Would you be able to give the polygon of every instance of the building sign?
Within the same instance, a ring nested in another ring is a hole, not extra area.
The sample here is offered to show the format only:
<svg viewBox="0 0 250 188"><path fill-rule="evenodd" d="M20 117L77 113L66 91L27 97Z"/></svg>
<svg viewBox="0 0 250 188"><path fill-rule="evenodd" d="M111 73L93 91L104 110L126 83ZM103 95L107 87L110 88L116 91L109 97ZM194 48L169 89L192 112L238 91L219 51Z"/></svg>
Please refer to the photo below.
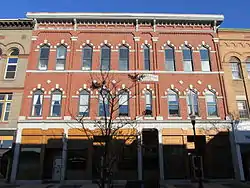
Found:
<svg viewBox="0 0 250 188"><path fill-rule="evenodd" d="M153 82L151 81L155 82L158 82L159 80L159 76L158 75L150 74L143 74L143 77L141 81L146 82Z"/></svg>

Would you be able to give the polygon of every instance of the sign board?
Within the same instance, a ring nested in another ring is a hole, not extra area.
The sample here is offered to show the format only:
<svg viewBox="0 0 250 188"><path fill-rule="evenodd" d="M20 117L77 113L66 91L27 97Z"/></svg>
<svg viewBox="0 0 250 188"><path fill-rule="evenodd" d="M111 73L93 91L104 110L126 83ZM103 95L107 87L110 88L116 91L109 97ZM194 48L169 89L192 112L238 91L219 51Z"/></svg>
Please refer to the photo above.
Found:
<svg viewBox="0 0 250 188"><path fill-rule="evenodd" d="M141 81L144 82L153 82L151 81L155 82L158 82L159 80L159 76L154 74L143 74L144 77L143 77Z"/></svg>
<svg viewBox="0 0 250 188"><path fill-rule="evenodd" d="M195 145L194 142L187 142L186 148L189 149L195 149Z"/></svg>

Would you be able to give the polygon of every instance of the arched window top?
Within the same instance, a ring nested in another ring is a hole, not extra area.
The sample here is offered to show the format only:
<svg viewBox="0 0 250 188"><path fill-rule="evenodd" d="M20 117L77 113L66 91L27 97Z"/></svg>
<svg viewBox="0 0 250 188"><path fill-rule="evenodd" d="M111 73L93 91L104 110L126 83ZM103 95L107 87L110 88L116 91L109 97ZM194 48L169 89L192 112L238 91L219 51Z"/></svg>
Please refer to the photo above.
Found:
<svg viewBox="0 0 250 188"><path fill-rule="evenodd" d="M208 51L209 49L209 48L203 45L200 47L200 50L204 50Z"/></svg>
<svg viewBox="0 0 250 188"><path fill-rule="evenodd" d="M10 50L10 54L8 55L13 56L18 56L19 54L19 49L15 48L13 48Z"/></svg>
<svg viewBox="0 0 250 188"><path fill-rule="evenodd" d="M47 44L42 44L40 48L49 48L51 47Z"/></svg>
<svg viewBox="0 0 250 188"><path fill-rule="evenodd" d="M83 49L91 49L92 51L92 46L91 46L88 44L87 44L83 46Z"/></svg>
<svg viewBox="0 0 250 188"><path fill-rule="evenodd" d="M44 93L41 89L38 89L32 93L35 95L42 95Z"/></svg>
<svg viewBox="0 0 250 188"><path fill-rule="evenodd" d="M246 63L250 63L250 57L247 57L245 61Z"/></svg>
<svg viewBox="0 0 250 188"><path fill-rule="evenodd" d="M104 45L100 48L109 50L111 48L107 45Z"/></svg>
<svg viewBox="0 0 250 188"><path fill-rule="evenodd" d="M118 48L121 49L127 50L129 48L125 45L122 45Z"/></svg>
<svg viewBox="0 0 250 188"><path fill-rule="evenodd" d="M229 62L234 63L240 63L240 59L234 56L232 56L229 61Z"/></svg>
<svg viewBox="0 0 250 188"><path fill-rule="evenodd" d="M51 95L61 94L63 93L59 90L57 89L51 92L53 94Z"/></svg>
<svg viewBox="0 0 250 188"><path fill-rule="evenodd" d="M185 45L181 48L184 50L190 50L191 52L191 47L190 47L186 45Z"/></svg>
<svg viewBox="0 0 250 188"><path fill-rule="evenodd" d="M187 93L189 96L191 94L198 95L198 92L197 91L193 89L189 89Z"/></svg>
<svg viewBox="0 0 250 188"><path fill-rule="evenodd" d="M145 44L143 46L144 51L145 50L149 50L150 49L149 45Z"/></svg>
<svg viewBox="0 0 250 188"><path fill-rule="evenodd" d="M177 95L179 94L175 91L171 89L169 90L168 91L168 95Z"/></svg>
<svg viewBox="0 0 250 188"><path fill-rule="evenodd" d="M89 95L89 91L88 91L84 89L84 91L83 89L80 93L80 95Z"/></svg>
<svg viewBox="0 0 250 188"><path fill-rule="evenodd" d="M165 48L167 50L174 50L174 47L169 45L166 45Z"/></svg>
<svg viewBox="0 0 250 188"><path fill-rule="evenodd" d="M67 49L67 47L63 45L61 45L57 47L57 58L65 58Z"/></svg>
<svg viewBox="0 0 250 188"><path fill-rule="evenodd" d="M206 90L205 93L207 95L216 95L216 93L215 92L210 90Z"/></svg>

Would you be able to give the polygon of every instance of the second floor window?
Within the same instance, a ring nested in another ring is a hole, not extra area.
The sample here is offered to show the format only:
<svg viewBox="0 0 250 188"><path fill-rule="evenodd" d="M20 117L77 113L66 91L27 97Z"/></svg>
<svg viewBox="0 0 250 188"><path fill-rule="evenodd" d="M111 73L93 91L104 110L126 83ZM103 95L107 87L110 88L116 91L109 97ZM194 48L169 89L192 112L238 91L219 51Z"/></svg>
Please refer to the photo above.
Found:
<svg viewBox="0 0 250 188"><path fill-rule="evenodd" d="M209 52L208 48L202 47L201 46L200 51L201 65L202 71L208 72L211 71L211 67L210 62Z"/></svg>
<svg viewBox="0 0 250 188"><path fill-rule="evenodd" d="M145 107L145 115L150 116L152 116L152 92L148 90L145 92L145 104L146 102Z"/></svg>
<svg viewBox="0 0 250 188"><path fill-rule="evenodd" d="M108 45L103 45L105 46L102 46L101 51L101 61L100 70L109 71L110 69L110 57L111 53L110 51L110 47L106 46Z"/></svg>
<svg viewBox="0 0 250 188"><path fill-rule="evenodd" d="M67 50L66 46L62 45L61 45L57 47L57 51L56 64L56 70L64 70L65 68L66 60Z"/></svg>
<svg viewBox="0 0 250 188"><path fill-rule="evenodd" d="M206 98L207 112L208 116L215 116L219 115L217 113L217 109L216 96L213 92L209 91L210 92L207 92L205 96L206 96Z"/></svg>
<svg viewBox="0 0 250 188"><path fill-rule="evenodd" d="M110 101L110 98L108 92L106 90L102 90L102 92L100 92L99 97L99 116L102 117L109 117L110 113L109 105Z"/></svg>
<svg viewBox="0 0 250 188"><path fill-rule="evenodd" d="M93 53L92 47L91 47L87 45L88 46L83 47L82 58L82 69L85 70L91 70L92 64L92 51Z"/></svg>
<svg viewBox="0 0 250 188"><path fill-rule="evenodd" d="M40 47L40 53L39 62L38 69L41 70L47 70L48 68L48 64L50 51L50 47L48 45L44 45Z"/></svg>
<svg viewBox="0 0 250 188"><path fill-rule="evenodd" d="M89 92L85 90L84 90L80 92L80 96L79 107L79 115L81 116L88 117L89 115Z"/></svg>
<svg viewBox="0 0 250 188"><path fill-rule="evenodd" d="M42 112L43 96L43 92L40 90L38 90L34 92L33 97L32 111L31 115L34 116L38 117L41 116L42 116Z"/></svg>
<svg viewBox="0 0 250 188"><path fill-rule="evenodd" d="M193 71L193 63L192 56L192 52L190 48L186 46L184 46L182 50L183 56L183 68L185 72L189 72Z"/></svg>
<svg viewBox="0 0 250 188"><path fill-rule="evenodd" d="M121 93L120 91L119 98L119 116L128 116L129 110L129 95L127 91L122 91Z"/></svg>
<svg viewBox="0 0 250 188"><path fill-rule="evenodd" d="M143 50L144 52L144 70L150 70L151 66L150 68L150 50L149 46L145 45L144 46Z"/></svg>
<svg viewBox="0 0 250 188"><path fill-rule="evenodd" d="M119 49L119 70L125 70L123 71L129 70L129 49L125 46L121 46Z"/></svg>
<svg viewBox="0 0 250 188"><path fill-rule="evenodd" d="M231 57L230 61L232 72L232 78L235 79L241 79L241 72L240 65L240 61L239 59L235 57Z"/></svg>
<svg viewBox="0 0 250 188"><path fill-rule="evenodd" d="M168 46L165 50L165 70L170 71L175 71L175 62L174 49L172 47Z"/></svg>
<svg viewBox="0 0 250 188"><path fill-rule="evenodd" d="M172 90L168 91L168 112L170 117L175 117L179 116L179 101L178 96L176 92Z"/></svg>
<svg viewBox="0 0 250 188"><path fill-rule="evenodd" d="M12 93L0 93L0 122L3 121L8 121L10 110L12 99Z"/></svg>
<svg viewBox="0 0 250 188"><path fill-rule="evenodd" d="M5 79L15 79L16 75L17 67L18 60L19 50L16 48L12 49L11 50L9 56L8 55L6 70L5 75Z"/></svg>
<svg viewBox="0 0 250 188"><path fill-rule="evenodd" d="M61 116L61 103L62 95L61 91L57 90L56 90L52 92L51 107L50 112L50 116L54 117L58 117Z"/></svg>
<svg viewBox="0 0 250 188"><path fill-rule="evenodd" d="M235 102L237 103L237 105L240 118L249 118L249 112L246 100L239 100Z"/></svg>
<svg viewBox="0 0 250 188"><path fill-rule="evenodd" d="M198 106L198 97L196 93L194 91L190 90L187 95L187 100L188 110L188 114L190 115L194 115L198 116L199 115Z"/></svg>

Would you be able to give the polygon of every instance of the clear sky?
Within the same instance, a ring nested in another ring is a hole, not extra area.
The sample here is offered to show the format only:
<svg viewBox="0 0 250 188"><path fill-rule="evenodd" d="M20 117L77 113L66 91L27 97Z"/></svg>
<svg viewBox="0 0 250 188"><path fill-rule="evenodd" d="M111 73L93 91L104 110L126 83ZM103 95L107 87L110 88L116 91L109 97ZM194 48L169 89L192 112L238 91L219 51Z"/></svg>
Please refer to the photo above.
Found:
<svg viewBox="0 0 250 188"><path fill-rule="evenodd" d="M249 9L250 5L250 0L0 0L1 2L0 18L24 18L27 12L95 12L137 12L142 13L146 12L157 13L190 13L219 14L223 14L225 18L224 22L221 27L234 28L250 28L250 13Z"/></svg>

